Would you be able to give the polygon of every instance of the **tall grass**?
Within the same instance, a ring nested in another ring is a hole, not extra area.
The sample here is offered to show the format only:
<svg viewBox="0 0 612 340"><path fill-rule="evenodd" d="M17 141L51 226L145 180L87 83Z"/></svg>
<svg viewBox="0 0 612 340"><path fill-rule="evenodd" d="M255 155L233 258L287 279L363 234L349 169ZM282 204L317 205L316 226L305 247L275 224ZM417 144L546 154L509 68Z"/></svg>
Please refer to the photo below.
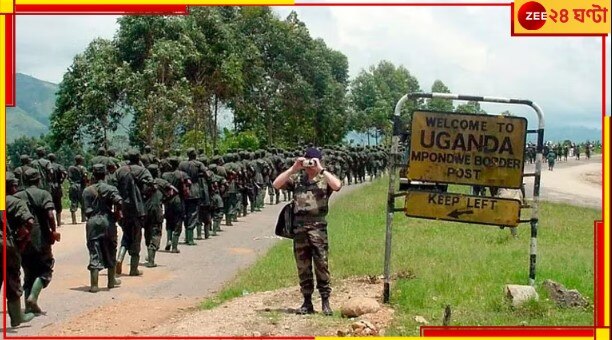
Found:
<svg viewBox="0 0 612 340"><path fill-rule="evenodd" d="M545 279L551 279L578 290L591 301L593 297L593 221L601 218L600 211L562 204L541 203L538 242L538 255L536 288L542 299L514 310L504 303L502 291L505 284L528 284L530 226L523 224L519 227L518 238L513 238L508 230L501 230L497 227L407 218L399 212L394 217L392 255L392 272L406 273L392 283L391 301L396 311L395 321L389 335L416 335L418 331L414 316L423 316L432 324L441 324L444 307L450 304L452 312L451 325L589 325L593 323L593 309L559 309L549 300L541 284ZM384 179L338 199L332 206L328 217L330 252L329 258L332 281L358 275L381 275L384 261L386 192L388 184ZM203 302L202 308L210 308L226 300L248 292L271 290L298 284L291 241L283 241L275 246L252 267L242 272L215 297ZM396 206L404 203L398 198Z"/></svg>

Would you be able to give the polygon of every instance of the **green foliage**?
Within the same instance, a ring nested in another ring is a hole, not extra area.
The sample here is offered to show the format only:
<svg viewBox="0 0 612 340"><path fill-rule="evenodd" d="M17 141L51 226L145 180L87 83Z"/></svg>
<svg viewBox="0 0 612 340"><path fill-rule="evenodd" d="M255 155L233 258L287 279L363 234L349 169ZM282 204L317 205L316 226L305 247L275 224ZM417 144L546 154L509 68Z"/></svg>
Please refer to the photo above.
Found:
<svg viewBox="0 0 612 340"><path fill-rule="evenodd" d="M433 98L428 100L425 107L429 110L447 112L452 112L454 109L453 101L449 99ZM432 86L431 92L436 93L451 93L450 89L440 80L435 80Z"/></svg>
<svg viewBox="0 0 612 340"><path fill-rule="evenodd" d="M257 136L253 132L249 131L242 131L237 133L224 129L222 138L219 145L219 151L222 153L229 149L236 149L255 150L260 147L260 142Z"/></svg>
<svg viewBox="0 0 612 340"><path fill-rule="evenodd" d="M480 108L480 103L476 101L468 101L467 103L461 104L456 107L455 112L462 113L464 113L485 114L487 112ZM508 111L506 111L501 114L506 114L511 115Z"/></svg>

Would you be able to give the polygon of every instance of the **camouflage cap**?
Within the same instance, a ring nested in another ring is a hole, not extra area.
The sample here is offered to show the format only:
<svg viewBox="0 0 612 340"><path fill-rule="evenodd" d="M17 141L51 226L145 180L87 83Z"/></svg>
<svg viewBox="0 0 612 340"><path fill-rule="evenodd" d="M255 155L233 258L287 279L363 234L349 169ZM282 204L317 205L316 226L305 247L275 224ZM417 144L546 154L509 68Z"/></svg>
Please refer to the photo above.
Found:
<svg viewBox="0 0 612 340"><path fill-rule="evenodd" d="M93 174L99 175L102 174L106 174L106 166L102 164L98 163L96 164L94 164L92 168L93 170Z"/></svg>
<svg viewBox="0 0 612 340"><path fill-rule="evenodd" d="M15 185L19 185L19 180L15 177L14 173L10 172L6 172L6 186Z"/></svg>
<svg viewBox="0 0 612 340"><path fill-rule="evenodd" d="M39 181L40 179L40 174L38 170L32 168L28 168L25 172L24 174L24 178L27 183L34 183Z"/></svg>

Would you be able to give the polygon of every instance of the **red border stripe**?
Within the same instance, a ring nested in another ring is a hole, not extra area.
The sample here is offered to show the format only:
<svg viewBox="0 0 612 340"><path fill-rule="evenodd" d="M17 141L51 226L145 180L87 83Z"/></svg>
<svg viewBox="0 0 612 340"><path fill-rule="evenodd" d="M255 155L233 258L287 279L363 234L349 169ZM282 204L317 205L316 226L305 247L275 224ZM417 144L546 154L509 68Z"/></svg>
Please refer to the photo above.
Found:
<svg viewBox="0 0 612 340"><path fill-rule="evenodd" d="M16 105L15 96L15 57L14 59L15 33L14 26L15 24L14 15L6 15L5 18L5 89L5 96L6 106L12 107Z"/></svg>
<svg viewBox="0 0 612 340"><path fill-rule="evenodd" d="M125 5L121 4L117 5L89 5L85 4L71 5L27 5L15 5L15 12L18 14L187 14L187 5Z"/></svg>
<svg viewBox="0 0 612 340"><path fill-rule="evenodd" d="M536 337L595 337L595 328L571 327L558 328L546 327L447 327L425 326L421 328L421 336L428 337L445 337L449 336L456 337L517 337L523 336Z"/></svg>
<svg viewBox="0 0 612 340"><path fill-rule="evenodd" d="M595 261L595 288L594 293L595 315L595 327L605 327L605 315L604 311L605 305L605 298L604 294L605 288L605 270L604 266L605 262L605 230L603 221L595 221L595 250L596 254Z"/></svg>

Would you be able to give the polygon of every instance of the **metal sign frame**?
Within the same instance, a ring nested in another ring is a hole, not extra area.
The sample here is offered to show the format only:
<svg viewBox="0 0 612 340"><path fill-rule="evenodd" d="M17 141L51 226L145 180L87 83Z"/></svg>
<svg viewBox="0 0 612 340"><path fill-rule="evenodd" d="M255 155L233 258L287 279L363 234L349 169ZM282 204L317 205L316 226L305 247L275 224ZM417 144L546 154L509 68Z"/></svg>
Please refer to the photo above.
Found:
<svg viewBox="0 0 612 340"><path fill-rule="evenodd" d="M534 130L527 130L527 134L536 132L537 138L535 172L523 174L523 177L534 177L533 200L531 206L532 212L530 220L523 220L519 222L529 222L531 228L529 274L529 285L534 286L535 282L537 250L537 238L539 214L539 203L542 155L544 140L544 128L545 124L543 110L532 100L454 94L446 93L408 93L400 98L395 107L393 118L393 132L391 148L389 156L389 184L387 204L387 214L385 244L384 281L383 302L388 303L390 299L390 268L393 218L395 212L405 211L395 207L395 199L404 195L403 193L397 194L395 190L396 184L397 163L400 138L403 132L400 116L401 110L406 101L420 99L437 99L458 100L520 105L525 105L530 107L535 111L538 118L538 128Z"/></svg>

